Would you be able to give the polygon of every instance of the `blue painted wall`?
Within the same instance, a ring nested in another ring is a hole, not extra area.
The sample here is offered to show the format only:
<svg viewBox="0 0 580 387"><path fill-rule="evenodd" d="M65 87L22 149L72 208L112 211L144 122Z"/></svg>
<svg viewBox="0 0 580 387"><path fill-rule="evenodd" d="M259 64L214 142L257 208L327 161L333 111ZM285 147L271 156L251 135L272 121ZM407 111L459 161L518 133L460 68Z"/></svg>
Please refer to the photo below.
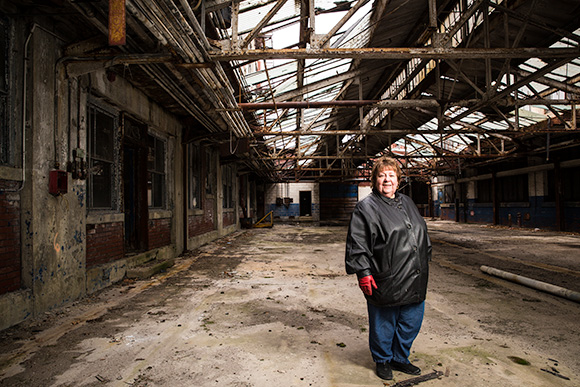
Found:
<svg viewBox="0 0 580 387"><path fill-rule="evenodd" d="M523 205L501 206L499 210L499 219L500 225L506 226L547 229L553 230L557 230L556 219L556 210L554 202L544 202L544 196L538 197L530 197L528 205ZM468 200L467 207L467 223L493 223L493 209L491 204L487 204L475 203L474 200ZM572 206L565 206L564 214L565 222L565 231L580 232L580 207ZM450 204L449 206L441 207L436 202L437 207L440 207L441 219L451 220L455 220L455 204ZM459 211L460 221L466 222L464 208L460 206Z"/></svg>
<svg viewBox="0 0 580 387"><path fill-rule="evenodd" d="M269 205L268 211L273 211L273 217L300 217L300 203L290 203L288 207L284 205L278 206L274 203Z"/></svg>

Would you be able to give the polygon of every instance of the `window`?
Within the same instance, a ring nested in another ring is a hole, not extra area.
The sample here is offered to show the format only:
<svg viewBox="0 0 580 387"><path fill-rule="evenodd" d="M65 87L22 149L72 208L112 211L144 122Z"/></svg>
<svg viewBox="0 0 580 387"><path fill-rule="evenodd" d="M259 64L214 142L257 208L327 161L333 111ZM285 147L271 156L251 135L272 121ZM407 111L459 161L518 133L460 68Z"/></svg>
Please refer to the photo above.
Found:
<svg viewBox="0 0 580 387"><path fill-rule="evenodd" d="M210 148L206 148L205 153L206 161L205 166L206 164L205 187L206 195L213 195L215 192L216 178L215 163L213 155Z"/></svg>
<svg viewBox="0 0 580 387"><path fill-rule="evenodd" d="M233 193L233 168L230 166L224 166L222 175L223 195L223 207L228 209L234 207Z"/></svg>
<svg viewBox="0 0 580 387"><path fill-rule="evenodd" d="M444 203L454 203L455 198L455 194L454 185L450 184L444 186Z"/></svg>
<svg viewBox="0 0 580 387"><path fill-rule="evenodd" d="M88 198L89 208L96 209L114 209L114 199L116 192L114 181L115 173L115 129L117 126L116 116L103 110L94 106L89 106L88 113L89 151Z"/></svg>
<svg viewBox="0 0 580 387"><path fill-rule="evenodd" d="M165 141L149 134L148 171L148 180L147 184L148 204L150 208L163 208L165 205L165 169L166 147Z"/></svg>
<svg viewBox="0 0 580 387"><path fill-rule="evenodd" d="M10 151L10 140L12 137L10 130L9 112L10 110L8 106L9 102L9 84L8 80L9 76L9 43L8 39L9 35L8 30L8 22L4 19L0 17L0 164L8 164L11 162Z"/></svg>
<svg viewBox="0 0 580 387"><path fill-rule="evenodd" d="M562 170L562 192L564 201L580 201L580 168L571 169L573 168L567 168Z"/></svg>
<svg viewBox="0 0 580 387"><path fill-rule="evenodd" d="M476 182L477 190L477 203L493 203L492 190L492 179L486 179L484 180L480 180Z"/></svg>
<svg viewBox="0 0 580 387"><path fill-rule="evenodd" d="M528 179L528 174L521 174L523 175L518 175L500 178L497 179L498 185L498 192L499 198L501 203L520 202L529 202Z"/></svg>
<svg viewBox="0 0 580 387"><path fill-rule="evenodd" d="M189 143L188 146L188 209L201 209L201 172L202 168L201 164L200 149L199 145Z"/></svg>
<svg viewBox="0 0 580 387"><path fill-rule="evenodd" d="M580 202L580 168L561 168L562 200L567 201ZM548 179L546 201L555 202L555 174L553 169L547 172Z"/></svg>

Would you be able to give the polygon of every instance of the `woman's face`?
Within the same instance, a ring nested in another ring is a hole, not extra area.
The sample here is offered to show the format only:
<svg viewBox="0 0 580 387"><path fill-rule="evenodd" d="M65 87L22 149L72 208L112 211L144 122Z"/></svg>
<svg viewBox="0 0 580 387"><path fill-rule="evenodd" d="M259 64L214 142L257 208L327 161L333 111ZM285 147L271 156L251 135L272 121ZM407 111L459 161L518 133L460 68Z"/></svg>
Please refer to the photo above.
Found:
<svg viewBox="0 0 580 387"><path fill-rule="evenodd" d="M389 198L394 198L396 190L398 186L398 180L396 172L392 168L388 167L383 169L378 173L376 181L376 188L380 194Z"/></svg>

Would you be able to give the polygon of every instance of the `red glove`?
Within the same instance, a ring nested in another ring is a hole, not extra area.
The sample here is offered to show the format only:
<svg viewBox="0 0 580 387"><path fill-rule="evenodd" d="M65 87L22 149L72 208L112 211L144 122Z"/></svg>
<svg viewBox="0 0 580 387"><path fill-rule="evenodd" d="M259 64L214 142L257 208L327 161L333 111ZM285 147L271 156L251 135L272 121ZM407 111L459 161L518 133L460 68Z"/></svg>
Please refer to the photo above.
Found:
<svg viewBox="0 0 580 387"><path fill-rule="evenodd" d="M377 290L377 286L374 279L372 275L368 275L359 279L359 286L364 294L371 296L373 287Z"/></svg>

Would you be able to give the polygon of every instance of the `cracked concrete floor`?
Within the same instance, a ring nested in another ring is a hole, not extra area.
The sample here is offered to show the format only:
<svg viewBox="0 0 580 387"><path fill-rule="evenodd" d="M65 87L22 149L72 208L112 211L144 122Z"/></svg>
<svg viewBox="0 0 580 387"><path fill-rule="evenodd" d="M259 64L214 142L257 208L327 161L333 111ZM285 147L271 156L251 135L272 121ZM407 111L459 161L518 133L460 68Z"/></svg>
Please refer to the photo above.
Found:
<svg viewBox="0 0 580 387"><path fill-rule="evenodd" d="M276 225L271 229L242 230L178 258L175 266L153 278L136 282L126 281L38 319L0 332L0 386L392 386L410 377L395 371L393 381L385 382L376 377L367 344L366 306L354 277L345 275L343 265L346 227L310 227L302 225ZM425 319L410 359L427 373L436 370L445 374L438 379L424 382L422 386L574 386L580 384L580 304L481 274L477 266L482 263L514 265L541 260L544 266L549 255L555 267L565 267L567 281L577 282L580 272L580 236L567 234L540 234L527 230L497 228L429 221L434 250ZM554 271L531 274L555 278Z"/></svg>

